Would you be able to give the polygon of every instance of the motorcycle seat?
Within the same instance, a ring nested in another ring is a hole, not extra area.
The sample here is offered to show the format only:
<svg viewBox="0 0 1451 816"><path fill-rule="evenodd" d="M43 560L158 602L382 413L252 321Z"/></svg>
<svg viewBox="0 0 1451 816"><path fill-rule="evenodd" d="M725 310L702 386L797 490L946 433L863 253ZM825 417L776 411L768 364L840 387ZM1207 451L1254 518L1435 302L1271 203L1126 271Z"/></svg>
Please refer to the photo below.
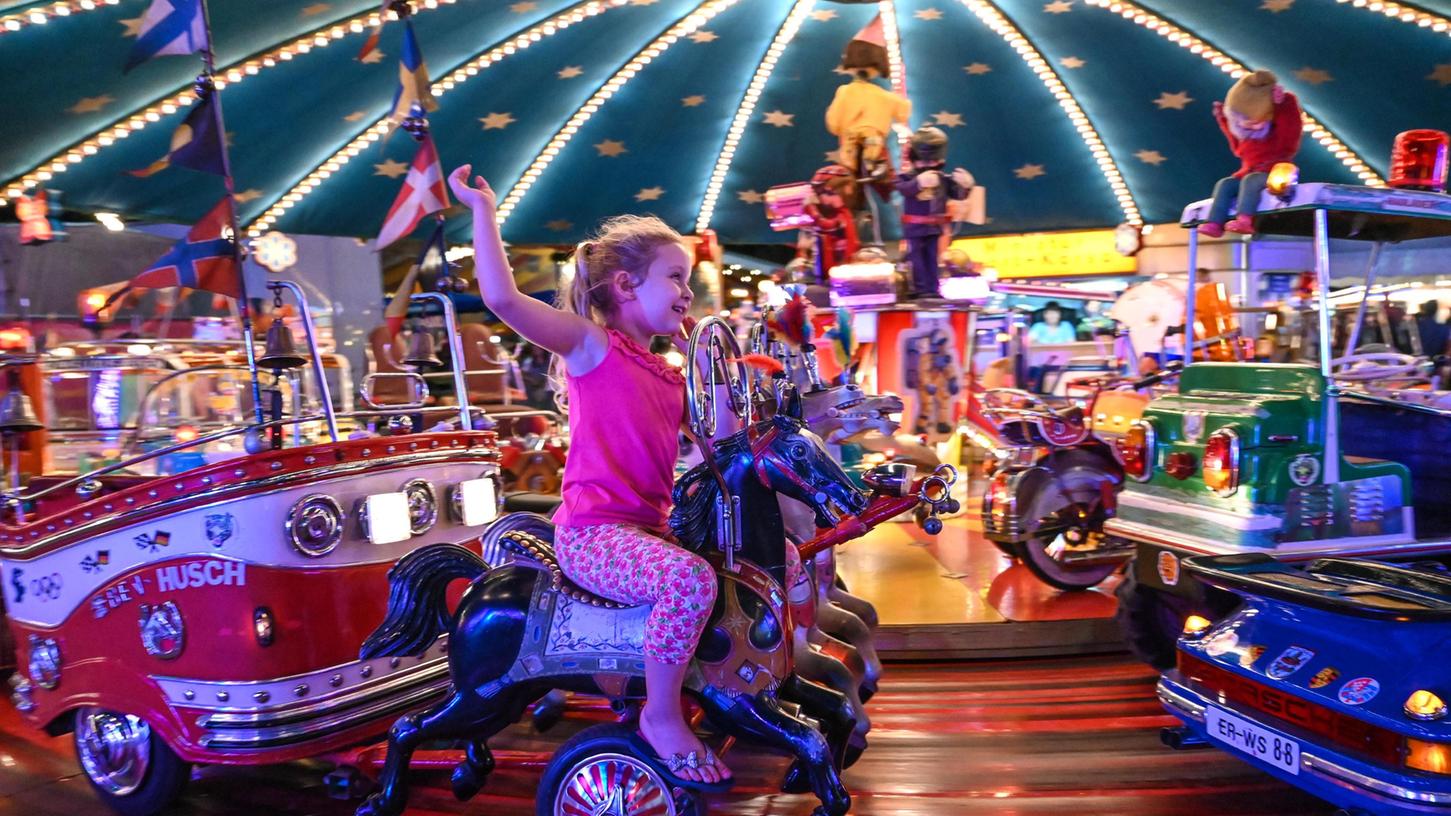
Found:
<svg viewBox="0 0 1451 816"><path fill-rule="evenodd" d="M575 601L597 607L613 609L626 609L640 604L626 604L598 595L574 582L565 575L560 566L553 545L534 535L521 531L511 531L500 537L499 542L507 551L540 564L548 572L553 588Z"/></svg>

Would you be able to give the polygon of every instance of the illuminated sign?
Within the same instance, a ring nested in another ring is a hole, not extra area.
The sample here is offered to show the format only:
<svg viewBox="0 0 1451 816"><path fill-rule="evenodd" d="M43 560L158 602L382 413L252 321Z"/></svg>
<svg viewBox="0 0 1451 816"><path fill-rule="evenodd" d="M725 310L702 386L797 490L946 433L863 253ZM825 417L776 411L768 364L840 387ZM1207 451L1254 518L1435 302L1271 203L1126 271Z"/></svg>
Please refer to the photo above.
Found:
<svg viewBox="0 0 1451 816"><path fill-rule="evenodd" d="M1078 231L1022 234L959 239L952 243L952 247L965 251L974 262L996 269L998 279L1012 279L1136 273L1137 266L1134 258L1125 256L1116 249L1114 230Z"/></svg>

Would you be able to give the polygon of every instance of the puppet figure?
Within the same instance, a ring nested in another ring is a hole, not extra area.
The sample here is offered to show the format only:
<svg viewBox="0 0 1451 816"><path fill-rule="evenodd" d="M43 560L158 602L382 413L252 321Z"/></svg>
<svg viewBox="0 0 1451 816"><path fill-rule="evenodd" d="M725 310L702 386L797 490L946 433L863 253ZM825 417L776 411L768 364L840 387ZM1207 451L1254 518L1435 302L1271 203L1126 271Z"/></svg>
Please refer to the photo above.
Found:
<svg viewBox="0 0 1451 816"><path fill-rule="evenodd" d="M941 171L945 164L947 137L939 128L924 125L914 133L909 143L905 170L897 176L896 187L903 197L902 233L908 244L908 253L912 274L912 296L917 297L936 297L938 293L938 262L941 239L950 220L947 204L948 199L965 199L975 183L973 177L964 168L955 168L949 176Z"/></svg>
<svg viewBox="0 0 1451 816"><path fill-rule="evenodd" d="M838 88L825 116L828 131L839 138L838 162L850 171L856 179L871 180L884 200L890 196L893 170L887 144L887 136L894 123L906 127L912 104L903 96L881 87L874 81L890 74L881 18L879 14L849 42L843 54L842 67L851 72L854 80ZM860 203L852 199L848 204L854 209Z"/></svg>
<svg viewBox="0 0 1451 816"><path fill-rule="evenodd" d="M855 181L846 169L837 165L828 165L817 171L811 180L814 202L807 205L804 210L814 219L810 231L814 233L814 252L816 276L819 282L825 282L832 268L847 261L860 248L853 215L846 205L846 198Z"/></svg>
<svg viewBox="0 0 1451 816"><path fill-rule="evenodd" d="M1218 238L1225 232L1252 234L1254 230L1253 219L1270 170L1275 163L1291 161L1298 151L1302 136L1302 114L1295 95L1279 86L1272 71L1260 70L1243 76L1232 86L1223 102L1215 102L1214 115L1232 151L1241 161L1240 170L1216 183L1207 220L1198 227L1200 234ZM1236 217L1229 221L1228 214L1232 204L1236 210Z"/></svg>
<svg viewBox="0 0 1451 816"><path fill-rule="evenodd" d="M955 358L951 333L941 328L935 328L928 332L918 333L907 340L905 352L905 378L907 387L916 392L916 417L912 432L938 438L952 432L955 400L962 390L961 374Z"/></svg>

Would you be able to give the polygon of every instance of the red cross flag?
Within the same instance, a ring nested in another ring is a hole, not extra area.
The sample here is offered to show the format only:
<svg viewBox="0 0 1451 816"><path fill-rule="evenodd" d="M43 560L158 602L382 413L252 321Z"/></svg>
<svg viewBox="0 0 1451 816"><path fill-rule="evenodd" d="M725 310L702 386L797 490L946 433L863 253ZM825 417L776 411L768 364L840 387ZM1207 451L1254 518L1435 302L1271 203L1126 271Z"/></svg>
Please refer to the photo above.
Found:
<svg viewBox="0 0 1451 816"><path fill-rule="evenodd" d="M405 179L402 189L392 205L377 239L376 248L380 249L409 234L425 216L446 209L449 205L444 177L434 144L430 136L425 135L419 146Z"/></svg>

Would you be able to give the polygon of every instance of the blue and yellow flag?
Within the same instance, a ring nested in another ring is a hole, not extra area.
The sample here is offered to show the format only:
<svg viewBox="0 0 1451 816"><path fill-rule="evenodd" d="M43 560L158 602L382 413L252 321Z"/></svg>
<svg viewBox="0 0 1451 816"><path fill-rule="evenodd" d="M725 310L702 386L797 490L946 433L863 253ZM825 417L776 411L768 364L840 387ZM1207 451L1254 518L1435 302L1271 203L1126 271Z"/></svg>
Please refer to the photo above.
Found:
<svg viewBox="0 0 1451 816"><path fill-rule="evenodd" d="M429 88L431 83L426 64L417 43L411 21L405 21L405 30L399 69L400 75L400 84L394 98L389 118L396 122L400 122L411 114L416 106L420 112L435 111L438 106Z"/></svg>
<svg viewBox="0 0 1451 816"><path fill-rule="evenodd" d="M165 55L186 55L207 50L209 46L206 27L200 0L153 0L143 16L138 37L131 51L124 69L125 73L153 57Z"/></svg>
<svg viewBox="0 0 1451 816"><path fill-rule="evenodd" d="M222 142L217 127L217 119L212 99L209 95L196 103L172 136L168 153L145 168L128 171L129 175L145 178L174 165L219 175L226 175L222 149Z"/></svg>

